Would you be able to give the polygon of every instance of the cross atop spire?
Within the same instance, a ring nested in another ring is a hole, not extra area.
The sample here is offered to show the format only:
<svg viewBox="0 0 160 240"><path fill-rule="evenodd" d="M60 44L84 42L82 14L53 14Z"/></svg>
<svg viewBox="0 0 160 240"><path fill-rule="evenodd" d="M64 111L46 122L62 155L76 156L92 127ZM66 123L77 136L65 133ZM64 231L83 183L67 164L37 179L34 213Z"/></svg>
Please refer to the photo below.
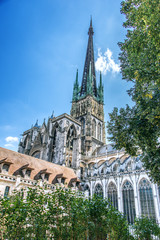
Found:
<svg viewBox="0 0 160 240"><path fill-rule="evenodd" d="M92 17L91 17L89 30L88 33L89 37L88 39L88 43L86 55L84 68L82 82L80 93L80 96L82 96L86 94L87 92L87 80L89 73L90 63L91 65L91 73L93 77L92 85L93 93L94 96L97 97L97 90L96 81L95 68L94 57L93 40L93 35L94 33L92 25Z"/></svg>

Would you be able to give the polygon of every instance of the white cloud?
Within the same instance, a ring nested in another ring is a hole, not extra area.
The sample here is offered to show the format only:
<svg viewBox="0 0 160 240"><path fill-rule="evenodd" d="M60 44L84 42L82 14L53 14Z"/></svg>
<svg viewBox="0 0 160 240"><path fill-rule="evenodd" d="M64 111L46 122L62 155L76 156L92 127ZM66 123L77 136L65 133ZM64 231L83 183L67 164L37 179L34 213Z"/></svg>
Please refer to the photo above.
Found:
<svg viewBox="0 0 160 240"><path fill-rule="evenodd" d="M7 143L11 143L18 142L19 141L18 137L15 137L9 136L5 138L5 140Z"/></svg>
<svg viewBox="0 0 160 240"><path fill-rule="evenodd" d="M112 53L110 49L107 48L107 51L102 55L101 49L99 47L98 52L98 57L95 63L95 66L97 71L101 71L102 73L102 74L106 75L106 73L112 71L113 73L117 73L120 72L120 68L119 64L116 64L112 57Z"/></svg>
<svg viewBox="0 0 160 240"><path fill-rule="evenodd" d="M13 147L15 146L11 143L7 143L9 144L6 144L3 146L8 147Z"/></svg>

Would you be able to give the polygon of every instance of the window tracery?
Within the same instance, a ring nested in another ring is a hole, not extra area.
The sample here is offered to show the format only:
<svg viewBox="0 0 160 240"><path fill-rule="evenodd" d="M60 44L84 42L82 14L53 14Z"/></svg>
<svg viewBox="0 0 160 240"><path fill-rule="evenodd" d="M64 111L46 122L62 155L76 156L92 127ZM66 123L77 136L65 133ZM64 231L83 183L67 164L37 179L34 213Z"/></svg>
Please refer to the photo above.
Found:
<svg viewBox="0 0 160 240"><path fill-rule="evenodd" d="M74 125L72 125L69 129L68 133L67 134L67 138L66 147L71 150L73 150L73 143L74 139L76 136L76 131Z"/></svg>
<svg viewBox="0 0 160 240"><path fill-rule="evenodd" d="M94 193L98 196L103 198L103 190L102 186L98 183L95 188L95 192Z"/></svg>
<svg viewBox="0 0 160 240"><path fill-rule="evenodd" d="M130 182L128 181L127 180L123 186L122 192L123 200L123 207L124 215L126 215L126 217L129 223L133 224L134 220L136 216L135 209L134 192L133 188Z"/></svg>
<svg viewBox="0 0 160 240"><path fill-rule="evenodd" d="M155 218L155 211L153 195L151 185L148 180L144 179L140 181L139 188L140 203L141 207L141 215L151 218Z"/></svg>
<svg viewBox="0 0 160 240"><path fill-rule="evenodd" d="M111 182L108 187L108 199L110 203L110 205L111 203L113 207L118 210L118 201L117 190L116 185L112 182Z"/></svg>

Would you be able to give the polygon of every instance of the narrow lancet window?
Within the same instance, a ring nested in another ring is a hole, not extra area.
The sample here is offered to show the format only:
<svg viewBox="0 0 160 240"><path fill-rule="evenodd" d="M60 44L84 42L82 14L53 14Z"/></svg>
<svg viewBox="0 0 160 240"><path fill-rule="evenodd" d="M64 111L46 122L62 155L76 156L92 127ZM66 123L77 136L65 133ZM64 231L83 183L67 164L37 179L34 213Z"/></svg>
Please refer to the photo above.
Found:
<svg viewBox="0 0 160 240"><path fill-rule="evenodd" d="M126 217L129 223L132 224L134 223L134 220L136 216L135 209L134 192L133 188L130 182L128 181L127 180L123 186L122 194L123 198L123 208L124 214Z"/></svg>
<svg viewBox="0 0 160 240"><path fill-rule="evenodd" d="M112 204L113 207L118 210L118 200L117 193L117 189L115 184L111 182L108 187L108 200L110 204Z"/></svg>
<svg viewBox="0 0 160 240"><path fill-rule="evenodd" d="M139 188L140 203L141 207L141 215L144 216L151 218L155 218L155 211L153 195L151 185L148 180L144 179L140 181Z"/></svg>

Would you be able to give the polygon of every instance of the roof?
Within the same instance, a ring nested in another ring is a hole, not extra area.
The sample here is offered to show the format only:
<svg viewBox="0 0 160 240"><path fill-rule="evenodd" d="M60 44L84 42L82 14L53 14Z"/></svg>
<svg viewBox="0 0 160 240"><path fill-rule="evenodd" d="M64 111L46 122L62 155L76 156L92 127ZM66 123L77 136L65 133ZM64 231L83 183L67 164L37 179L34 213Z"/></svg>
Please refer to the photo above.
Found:
<svg viewBox="0 0 160 240"><path fill-rule="evenodd" d="M55 122L60 120L64 118L66 118L71 121L72 121L78 125L81 126L81 124L78 120L74 118L70 115L69 115L66 113L63 114L58 116L53 119L52 118L52 122Z"/></svg>
<svg viewBox="0 0 160 240"><path fill-rule="evenodd" d="M49 178L48 181L51 185L52 181L57 177L55 176L62 174L62 177L66 179L65 181L67 184L68 185L74 178L74 181L78 181L77 177L73 170L73 169L63 166L58 165L50 162L32 157L28 155L23 154L13 151L0 147L0 162L10 163L10 166L8 174L11 175L13 175L17 170L21 168L21 169L26 167L28 169L32 169L30 179L34 179L34 178L37 174L42 172L42 171L49 174Z"/></svg>

